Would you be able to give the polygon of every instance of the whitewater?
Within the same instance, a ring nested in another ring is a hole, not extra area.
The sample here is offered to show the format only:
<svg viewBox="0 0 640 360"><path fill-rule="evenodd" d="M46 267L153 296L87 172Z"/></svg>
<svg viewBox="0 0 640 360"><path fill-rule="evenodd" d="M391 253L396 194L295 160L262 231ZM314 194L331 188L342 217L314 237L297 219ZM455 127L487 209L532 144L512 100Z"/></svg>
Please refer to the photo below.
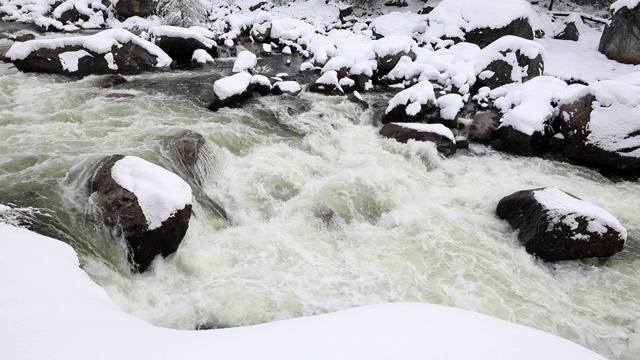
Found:
<svg viewBox="0 0 640 360"><path fill-rule="evenodd" d="M207 87L233 64L222 59L212 70L149 74L128 77L129 83L118 89L99 89L100 76L76 80L57 76L19 73L12 65L0 62L0 200L7 205L40 209L40 232L71 244L79 254L81 266L123 310L159 326L180 329L200 329L236 327L337 311L363 305L398 302L434 303L475 311L562 336L610 358L634 359L640 355L636 331L640 331L640 305L635 299L640 290L640 233L639 182L613 182L594 171L569 164L504 154L476 145L450 158L442 158L431 143L410 142L406 145L379 136L379 120L391 94L363 94L372 106L366 111L340 97L330 97L304 92L297 97L265 97L251 100L241 108L210 112L192 90ZM130 274L121 243L115 242L99 220L88 185L99 160L112 154L136 155L174 172L190 183L194 191L194 213L186 236L176 254L157 260L149 273ZM624 251L611 258L551 263L538 262L518 244L516 232L494 214L499 199L518 190L554 186L604 208L615 216L629 232ZM196 131L206 139L205 151L195 169L184 167L178 160L171 139L185 131Z"/></svg>

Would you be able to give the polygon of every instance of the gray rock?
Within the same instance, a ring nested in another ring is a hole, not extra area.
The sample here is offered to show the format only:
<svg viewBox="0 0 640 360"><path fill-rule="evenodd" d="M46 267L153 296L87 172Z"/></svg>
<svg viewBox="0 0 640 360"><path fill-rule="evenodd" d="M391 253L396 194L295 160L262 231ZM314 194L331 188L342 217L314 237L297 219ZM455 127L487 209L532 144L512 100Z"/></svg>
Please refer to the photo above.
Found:
<svg viewBox="0 0 640 360"><path fill-rule="evenodd" d="M599 45L599 51L606 55L610 59L623 63L634 64L640 64L640 6L636 6L635 8L631 9L623 7L613 14L610 24L606 26L601 37Z"/></svg>

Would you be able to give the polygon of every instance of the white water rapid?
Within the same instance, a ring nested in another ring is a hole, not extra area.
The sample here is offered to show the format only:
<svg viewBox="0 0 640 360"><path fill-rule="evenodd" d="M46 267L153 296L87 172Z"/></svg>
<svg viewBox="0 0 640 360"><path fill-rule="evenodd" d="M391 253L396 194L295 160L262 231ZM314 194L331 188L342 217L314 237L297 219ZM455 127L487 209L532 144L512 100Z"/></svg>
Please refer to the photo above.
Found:
<svg viewBox="0 0 640 360"><path fill-rule="evenodd" d="M209 112L203 105L186 99L173 87L171 93L161 90L164 83L178 84L187 77L200 77L212 84L217 75L210 71L131 76L123 89L98 89L99 76L76 80L55 76L19 73L12 65L0 63L0 203L48 209L55 217L44 231L72 244L81 255L84 269L124 310L160 326L187 329L247 325L339 310L366 304L411 301L435 303L469 309L557 334L611 358L639 359L640 305L640 183L610 181L591 170L553 161L504 155L479 146L450 158L441 158L430 143L401 144L379 136L375 110L362 111L342 98L302 93L298 98L268 97L250 101L244 108ZM156 262L152 272L132 275L126 266L122 249L95 217L88 185L96 162L111 154L135 155L165 167L201 188L195 190L194 213L186 236L176 254ZM535 260L518 244L515 231L494 214L499 199L516 191L553 185L610 211L630 233L623 252L609 259L577 261L548 264ZM195 180L175 159L169 140L186 129L204 135L208 157L201 163ZM228 222L216 213L214 202L227 212ZM366 101L384 103L379 95L368 95ZM132 97L107 97L112 93L128 94Z"/></svg>

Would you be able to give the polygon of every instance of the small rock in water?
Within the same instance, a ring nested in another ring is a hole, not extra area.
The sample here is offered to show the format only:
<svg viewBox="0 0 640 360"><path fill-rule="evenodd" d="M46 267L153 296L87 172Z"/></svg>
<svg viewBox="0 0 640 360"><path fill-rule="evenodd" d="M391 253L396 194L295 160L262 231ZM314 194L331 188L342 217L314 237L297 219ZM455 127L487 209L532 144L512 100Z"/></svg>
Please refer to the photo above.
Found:
<svg viewBox="0 0 640 360"><path fill-rule="evenodd" d="M126 83L127 81L124 77L118 74L113 74L115 75L110 75L104 78L100 81L99 86L101 88L110 88L116 85L118 85Z"/></svg>

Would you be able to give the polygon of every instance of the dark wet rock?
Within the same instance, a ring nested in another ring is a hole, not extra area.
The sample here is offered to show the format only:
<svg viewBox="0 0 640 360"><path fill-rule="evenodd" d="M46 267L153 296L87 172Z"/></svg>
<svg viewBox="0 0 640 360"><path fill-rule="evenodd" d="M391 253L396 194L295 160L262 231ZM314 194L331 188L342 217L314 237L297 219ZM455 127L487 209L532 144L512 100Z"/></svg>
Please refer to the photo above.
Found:
<svg viewBox="0 0 640 360"><path fill-rule="evenodd" d="M14 36L10 37L9 39L14 41L17 42L23 42L36 39L35 38L35 35L31 33L27 33L25 34L21 34Z"/></svg>
<svg viewBox="0 0 640 360"><path fill-rule="evenodd" d="M154 42L159 47L175 61L178 68L187 67L191 66L193 54L196 50L205 50L211 57L216 58L218 55L217 47L212 39L206 43L206 44L195 38L187 38L179 36L172 36L164 35L162 36L156 36Z"/></svg>
<svg viewBox="0 0 640 360"><path fill-rule="evenodd" d="M127 18L135 16L143 17L144 18L154 14L157 6L157 1L153 0L118 0L115 5L115 9L117 14L120 18Z"/></svg>
<svg viewBox="0 0 640 360"><path fill-rule="evenodd" d="M127 83L127 80L122 76L118 74L113 74L115 75L110 75L104 78L100 81L99 86L101 88L110 88L114 86L119 85L126 83Z"/></svg>
<svg viewBox="0 0 640 360"><path fill-rule="evenodd" d="M261 23L254 23L250 31L250 34L254 41L258 43L264 43L270 41L270 37L272 28L272 23L269 21L264 21Z"/></svg>
<svg viewBox="0 0 640 360"><path fill-rule="evenodd" d="M3 52L0 52L0 61L7 63L11 63L11 59L5 55L7 54Z"/></svg>
<svg viewBox="0 0 640 360"><path fill-rule="evenodd" d="M351 75L348 77L354 81L354 89L357 91L367 91L368 89L367 83L371 82L371 77L368 76L364 74L360 74L356 75Z"/></svg>
<svg viewBox="0 0 640 360"><path fill-rule="evenodd" d="M357 96L353 93L352 93L347 96L347 100L354 103L358 105L364 110L368 109L369 108L369 104L365 101L363 100L361 96Z"/></svg>
<svg viewBox="0 0 640 360"><path fill-rule="evenodd" d="M436 106L436 99L434 94L432 85L427 81L423 81L407 89L403 90L394 96L390 101L382 117L381 122L385 124L393 122L420 122L432 118L440 117L437 113L439 110Z"/></svg>
<svg viewBox="0 0 640 360"><path fill-rule="evenodd" d="M493 110L489 110L487 111L482 111L475 114L472 122L466 129L469 139L485 144L490 144L493 140L496 132L500 123L500 114Z"/></svg>
<svg viewBox="0 0 640 360"><path fill-rule="evenodd" d="M339 18L342 23L345 23L347 17L353 14L353 7L349 5L344 5L339 7Z"/></svg>
<svg viewBox="0 0 640 360"><path fill-rule="evenodd" d="M514 154L526 156L536 156L544 154L548 149L548 137L539 132L535 132L530 135L522 132L510 126L500 126L494 134L494 137L491 145L497 150L508 152Z"/></svg>
<svg viewBox="0 0 640 360"><path fill-rule="evenodd" d="M186 233L191 213L191 205L187 205L176 212L162 223L160 227L150 230L147 220L138 202L136 195L120 186L112 177L112 169L116 163L125 157L121 155L113 155L102 161L91 182L91 188L94 192L97 205L101 209L104 223L118 236L123 236L128 246L128 259L133 271L140 272L146 271L157 255L168 256L176 251ZM163 193L157 195L163 198Z"/></svg>
<svg viewBox="0 0 640 360"><path fill-rule="evenodd" d="M310 92L323 94L325 95L332 96L345 95L341 88L334 84L329 84L313 83L309 85L307 90Z"/></svg>
<svg viewBox="0 0 640 360"><path fill-rule="evenodd" d="M599 45L599 51L606 55L610 59L623 63L634 64L640 64L640 4L632 9L624 6L613 14L610 24L606 25L601 37Z"/></svg>
<svg viewBox="0 0 640 360"><path fill-rule="evenodd" d="M547 261L571 260L594 257L609 257L621 251L626 239L626 231L611 214L586 202L580 200L556 188L545 188L519 191L501 199L497 206L496 213L500 218L508 221L510 225L519 231L518 236L519 241L525 248L527 252Z"/></svg>
<svg viewBox="0 0 640 360"><path fill-rule="evenodd" d="M580 32L578 29L577 21L581 21L581 17L577 17L571 21L567 21L562 31L557 34L554 38L559 40L578 41L580 37Z"/></svg>
<svg viewBox="0 0 640 360"><path fill-rule="evenodd" d="M251 87L252 91L256 92L263 96L269 95L271 93L272 87L271 83L267 77L262 75L256 75L252 77Z"/></svg>
<svg viewBox="0 0 640 360"><path fill-rule="evenodd" d="M171 140L171 144L182 164L188 167L194 166L205 143L205 138L201 135L193 131L186 131L177 135Z"/></svg>
<svg viewBox="0 0 640 360"><path fill-rule="evenodd" d="M377 57L377 67L378 77L381 78L388 74L396 65L400 59L404 56L408 56L412 61L416 61L416 54L412 51L402 51L396 53L388 54L380 56L379 54Z"/></svg>
<svg viewBox="0 0 640 360"><path fill-rule="evenodd" d="M456 149L459 150L468 150L470 145L468 138L460 136L456 136L455 138L456 142Z"/></svg>
<svg viewBox="0 0 640 360"><path fill-rule="evenodd" d="M440 153L446 156L450 156L456 152L457 148L453 135L449 129L440 124L417 124L395 123L388 123L383 126L378 133L389 138L393 138L402 143L405 143L411 139L419 141L427 141L435 143L436 147Z"/></svg>
<svg viewBox="0 0 640 360"><path fill-rule="evenodd" d="M524 82L543 74L544 70L544 58L543 60L544 49L538 43L521 39L517 40L513 37L503 37L482 50L480 56L485 59L494 59L488 63L482 61L478 61L476 70L478 75L478 79L475 85L477 88L486 86L492 89L509 83L518 82ZM492 51L495 55L488 57Z"/></svg>
<svg viewBox="0 0 640 360"><path fill-rule="evenodd" d="M105 95L105 97L110 98L134 98L135 96L135 95L127 93L109 93Z"/></svg>
<svg viewBox="0 0 640 360"><path fill-rule="evenodd" d="M73 24L81 19L81 15L75 7L76 6L71 6L73 7L69 7L63 11L58 13L54 18L64 24L68 23ZM83 20L87 21L89 17L83 16ZM64 6L67 7L65 3L59 6ZM54 9L54 15L56 12Z"/></svg>
<svg viewBox="0 0 640 360"><path fill-rule="evenodd" d="M33 42L15 43L7 53L18 70L25 72L35 72L61 74L69 76L82 77L89 75L115 74L132 75L155 70L160 61L164 61L166 58L160 59L158 55L153 54L141 44L145 44L144 40L138 39L137 43L131 40L114 46L105 53L99 53L88 47L74 44L52 48L53 41L45 40L36 40L38 45L31 49L25 57L21 55L23 47L29 47ZM125 30L117 29L105 30L121 38L134 36ZM88 43L92 42L92 36L86 37Z"/></svg>
<svg viewBox="0 0 640 360"><path fill-rule="evenodd" d="M533 30L528 20L523 18L514 19L514 20L504 27L495 29L491 28L477 28L467 32L464 36L464 41L476 44L480 47L483 48L504 36L511 35L530 40L533 40L534 36Z"/></svg>
<svg viewBox="0 0 640 360"><path fill-rule="evenodd" d="M249 10L253 12L254 11L259 9L268 4L268 2L259 2L249 7Z"/></svg>

